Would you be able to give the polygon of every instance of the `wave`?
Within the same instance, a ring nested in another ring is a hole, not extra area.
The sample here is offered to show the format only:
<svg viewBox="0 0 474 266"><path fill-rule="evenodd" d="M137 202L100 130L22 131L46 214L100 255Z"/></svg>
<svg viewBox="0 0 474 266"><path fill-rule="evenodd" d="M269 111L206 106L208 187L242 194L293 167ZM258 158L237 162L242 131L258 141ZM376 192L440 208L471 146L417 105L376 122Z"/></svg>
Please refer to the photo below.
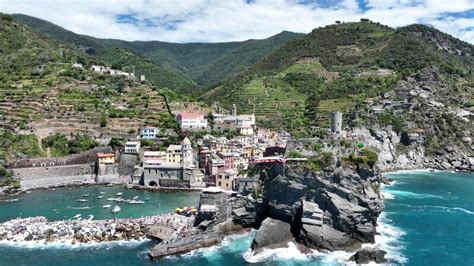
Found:
<svg viewBox="0 0 474 266"><path fill-rule="evenodd" d="M429 211L433 211L436 209L449 212L457 212L455 211L462 212L468 214L474 215L474 211L468 210L461 207L452 207L436 205L420 205L402 204L398 204L399 206L403 206L411 209L411 211L422 211L424 212Z"/></svg>
<svg viewBox="0 0 474 266"><path fill-rule="evenodd" d="M430 194L417 193L406 191L396 190L392 190L388 189L388 190L383 191L384 196L386 195L390 196L386 198L392 199L398 196L407 198L420 199L432 198L445 199L443 196L436 195Z"/></svg>
<svg viewBox="0 0 474 266"><path fill-rule="evenodd" d="M399 228L393 225L393 221L387 218L387 212L382 212L378 219L377 225L376 229L378 234L375 237L375 244L364 244L363 247L369 246L378 247L383 250L387 251L386 259L390 262L398 264L403 264L407 262L407 258L403 255L404 247L402 239L406 233Z"/></svg>
<svg viewBox="0 0 474 266"><path fill-rule="evenodd" d="M92 207L86 206L84 207L67 207L67 209L81 210L92 209Z"/></svg>

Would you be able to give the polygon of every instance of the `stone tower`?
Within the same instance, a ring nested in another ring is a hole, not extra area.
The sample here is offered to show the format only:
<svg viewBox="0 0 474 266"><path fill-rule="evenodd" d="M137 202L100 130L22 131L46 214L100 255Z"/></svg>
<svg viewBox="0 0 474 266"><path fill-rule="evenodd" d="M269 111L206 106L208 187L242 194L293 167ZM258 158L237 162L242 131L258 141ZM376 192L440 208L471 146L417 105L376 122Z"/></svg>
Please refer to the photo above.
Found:
<svg viewBox="0 0 474 266"><path fill-rule="evenodd" d="M340 112L332 112L331 117L331 132L336 133L340 133L342 130L342 113Z"/></svg>
<svg viewBox="0 0 474 266"><path fill-rule="evenodd" d="M183 166L193 166L193 152L192 148L191 143L187 136L183 139L183 140L181 144L182 162Z"/></svg>

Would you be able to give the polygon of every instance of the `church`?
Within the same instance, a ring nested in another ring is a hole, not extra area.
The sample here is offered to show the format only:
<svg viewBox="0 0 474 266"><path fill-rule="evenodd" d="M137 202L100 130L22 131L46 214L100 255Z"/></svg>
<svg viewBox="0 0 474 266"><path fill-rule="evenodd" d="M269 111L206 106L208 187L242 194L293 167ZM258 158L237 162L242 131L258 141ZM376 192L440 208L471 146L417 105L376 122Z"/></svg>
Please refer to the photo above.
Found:
<svg viewBox="0 0 474 266"><path fill-rule="evenodd" d="M139 184L143 186L162 187L189 188L195 184L202 182L202 174L194 163L194 156L191 141L186 136L180 145L170 145L171 149L169 148L166 162L159 164L145 164L143 167L143 172L139 182Z"/></svg>

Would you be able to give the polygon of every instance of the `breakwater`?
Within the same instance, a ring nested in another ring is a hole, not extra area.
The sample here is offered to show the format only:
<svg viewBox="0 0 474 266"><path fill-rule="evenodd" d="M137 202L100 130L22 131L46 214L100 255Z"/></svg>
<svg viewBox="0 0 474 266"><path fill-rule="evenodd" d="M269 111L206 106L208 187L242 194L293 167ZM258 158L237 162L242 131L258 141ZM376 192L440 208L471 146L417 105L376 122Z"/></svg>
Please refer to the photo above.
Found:
<svg viewBox="0 0 474 266"><path fill-rule="evenodd" d="M57 242L70 244L87 243L95 243L107 241L132 240L140 240L144 239L151 227L159 225L169 228L169 238L172 239L186 235L190 227L188 222L173 214L165 214L163 215L146 217L134 219L82 220L49 221L44 217L40 216L36 217L22 218L14 219L0 224L0 241L5 242L26 242L30 241L38 243L53 243Z"/></svg>

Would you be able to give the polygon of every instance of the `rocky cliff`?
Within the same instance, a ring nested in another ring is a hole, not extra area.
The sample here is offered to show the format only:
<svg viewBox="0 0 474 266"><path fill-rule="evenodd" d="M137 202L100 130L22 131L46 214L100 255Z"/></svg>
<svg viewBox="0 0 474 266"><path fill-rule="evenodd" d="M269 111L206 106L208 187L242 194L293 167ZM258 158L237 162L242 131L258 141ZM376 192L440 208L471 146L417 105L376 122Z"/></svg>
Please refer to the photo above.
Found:
<svg viewBox="0 0 474 266"><path fill-rule="evenodd" d="M257 252L262 248L275 246L289 241L294 240L308 247L320 250L345 250L352 251L358 249L364 243L373 243L376 232L376 227L377 218L384 208L382 196L377 192L382 178L372 170L362 166L350 168L338 168L331 173L317 172L297 167L288 167L282 174L266 176L263 185L263 193L261 201L255 200L251 197L246 202L243 207L234 210L234 222L245 222L248 226L250 219L258 230L255 239L252 244L252 249ZM255 211L249 211L252 204Z"/></svg>

